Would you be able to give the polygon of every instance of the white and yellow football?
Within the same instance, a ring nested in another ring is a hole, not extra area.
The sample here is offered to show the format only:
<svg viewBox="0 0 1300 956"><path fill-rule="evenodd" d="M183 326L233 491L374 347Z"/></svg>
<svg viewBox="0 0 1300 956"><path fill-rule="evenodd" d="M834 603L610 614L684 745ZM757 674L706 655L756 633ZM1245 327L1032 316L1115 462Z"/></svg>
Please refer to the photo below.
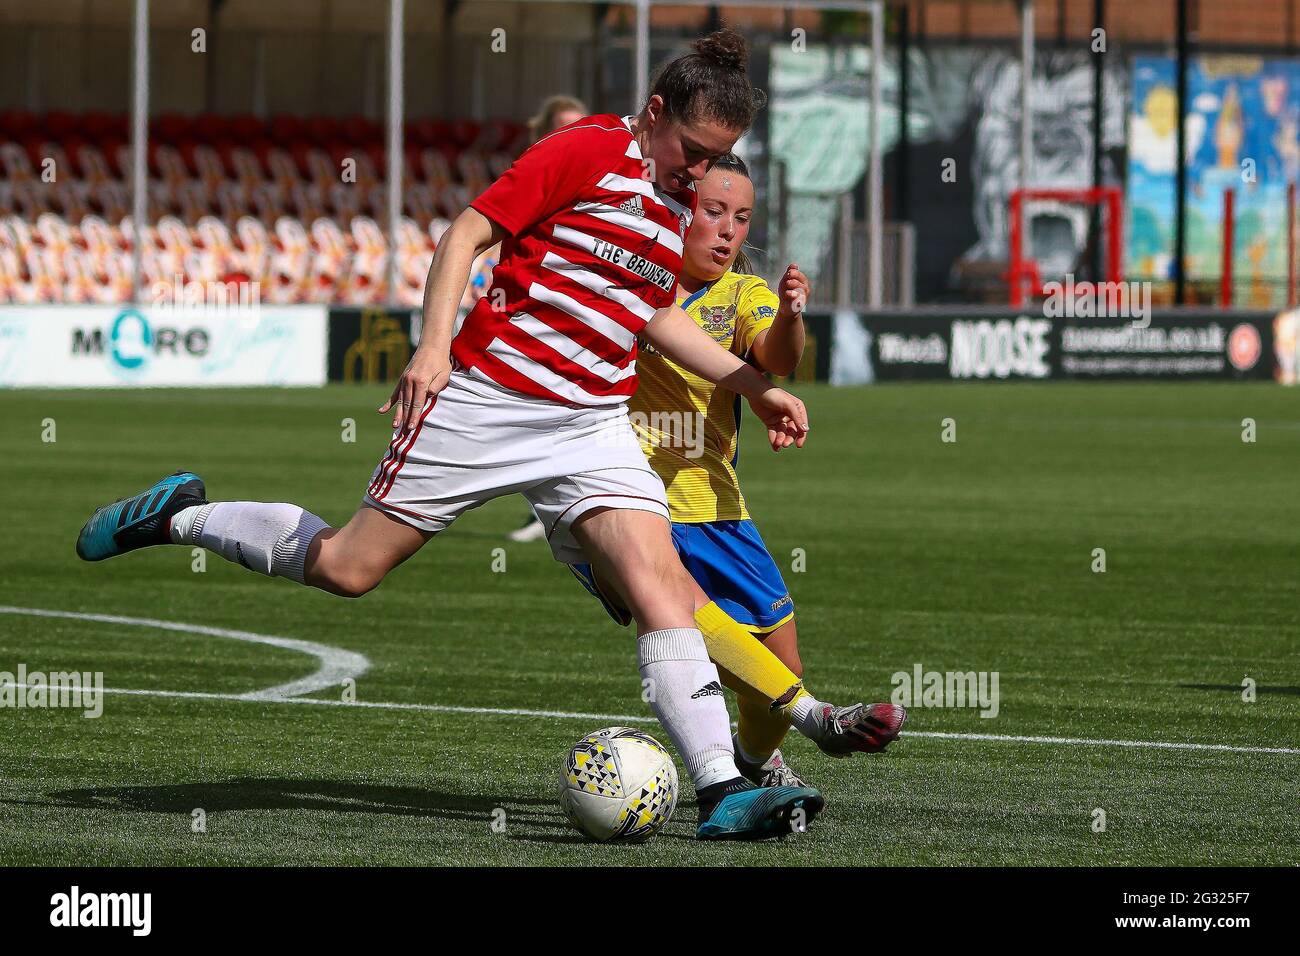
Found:
<svg viewBox="0 0 1300 956"><path fill-rule="evenodd" d="M560 774L560 803L567 817L574 827L592 839L601 842L644 842L669 822L675 806L678 785L676 768L671 756L655 738L641 731L623 727L610 727L586 735L573 746L565 757Z"/></svg>

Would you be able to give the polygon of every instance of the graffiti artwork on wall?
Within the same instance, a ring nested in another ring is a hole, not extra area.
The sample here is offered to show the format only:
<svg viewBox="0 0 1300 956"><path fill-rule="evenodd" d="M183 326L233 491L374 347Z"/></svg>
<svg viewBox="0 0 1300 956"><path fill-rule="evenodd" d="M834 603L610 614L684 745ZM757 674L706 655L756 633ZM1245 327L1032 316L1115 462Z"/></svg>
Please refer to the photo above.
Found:
<svg viewBox="0 0 1300 956"><path fill-rule="evenodd" d="M1008 248L1007 200L1020 181L1020 62L1012 52L996 48L936 47L910 51L906 214L916 227L916 289L919 302L968 292L974 284L1002 287ZM777 45L771 52L771 156L786 162L792 194L790 249L800 263L822 259L833 238L835 204L826 193L853 189L865 172L868 51L863 47L813 48L799 55ZM1034 116L1030 185L1086 188L1092 184L1092 65L1087 50L1040 52L1029 96ZM1081 269L1088 243L1088 209L1072 204L1037 202L1026 206L1026 232L1045 279ZM887 55L882 74L881 142L885 157L886 216L898 205L893 194L900 160L899 60ZM1104 74L1103 179L1116 184L1122 165L1127 78L1114 65Z"/></svg>

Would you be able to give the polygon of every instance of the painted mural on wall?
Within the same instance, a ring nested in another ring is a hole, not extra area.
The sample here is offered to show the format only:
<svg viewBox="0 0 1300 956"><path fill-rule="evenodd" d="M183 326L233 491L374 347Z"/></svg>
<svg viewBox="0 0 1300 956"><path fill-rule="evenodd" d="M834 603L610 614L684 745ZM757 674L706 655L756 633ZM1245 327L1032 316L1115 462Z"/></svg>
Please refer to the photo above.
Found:
<svg viewBox="0 0 1300 956"><path fill-rule="evenodd" d="M1020 132L1021 67L1018 57L991 55L979 62L972 75L973 159L974 213L979 240L959 258L957 267L989 261L1004 262L1009 256L1008 200L1021 181ZM1032 122L1028 186L1086 190L1092 186L1094 144L1092 128L1093 70L1087 53L1072 51L1040 55L1029 92ZM1044 279L1081 272L1089 241L1089 207L1076 203L1037 200L1025 203L1025 233ZM1103 151L1123 147L1123 79L1113 70L1103 73ZM1117 171L1110 155L1103 155L1103 177L1113 182Z"/></svg>
<svg viewBox="0 0 1300 956"><path fill-rule="evenodd" d="M831 283L829 253L836 222L836 197L861 181L866 171L868 78L870 51L865 45L811 45L804 49L793 49L786 43L771 46L769 92L769 144L772 161L784 163L789 197L789 231L785 241L792 260L799 262L814 283ZM882 148L889 148L897 138L896 63L887 55L882 76ZM769 192L769 246L775 246L776 196ZM776 183L776 174L771 171L769 181ZM769 263L775 273L780 265Z"/></svg>
<svg viewBox="0 0 1300 956"><path fill-rule="evenodd" d="M910 51L908 183L907 212L916 229L916 294L919 302L986 295L1001 302L1005 297L1004 273L1008 252L1007 201L1020 176L1020 63L1013 51L996 48L937 48ZM801 262L825 255L834 229L834 202L823 197L827 191L850 188L865 171L867 65L870 52L864 47L798 52L779 46L772 49L771 110L772 156L787 161L793 198L791 247ZM1086 188L1092 181L1092 68L1088 51L1039 51L1030 96L1034 122L1030 184ZM1082 275L1088 247L1088 210L1069 204L1038 202L1026 206L1026 227L1044 278L1072 271ZM1103 170L1105 181L1117 183L1122 166L1127 81L1114 67L1104 75ZM887 55L882 80L881 142L885 153L886 193L894 189L900 116L898 58ZM893 218L893 202L887 204L886 217Z"/></svg>
<svg viewBox="0 0 1300 956"><path fill-rule="evenodd" d="M1300 64L1242 56L1194 57L1188 68L1186 269L1189 280L1216 280L1221 276L1224 190L1235 190L1234 269L1238 306L1268 306L1282 300L1286 273L1286 190L1300 173ZM1172 278L1175 223L1177 106L1175 61L1166 57L1136 57L1132 63L1133 93L1130 119L1126 201L1128 223L1125 263L1129 278L1159 280Z"/></svg>

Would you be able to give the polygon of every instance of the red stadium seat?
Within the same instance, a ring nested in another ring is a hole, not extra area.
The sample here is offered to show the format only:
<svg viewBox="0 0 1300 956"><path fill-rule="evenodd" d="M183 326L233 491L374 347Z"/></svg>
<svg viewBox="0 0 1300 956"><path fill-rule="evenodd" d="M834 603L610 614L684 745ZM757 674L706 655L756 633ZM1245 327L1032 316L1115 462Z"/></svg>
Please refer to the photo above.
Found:
<svg viewBox="0 0 1300 956"><path fill-rule="evenodd" d="M459 149L466 149L473 145L481 130L481 125L471 120L455 120L450 127L450 139Z"/></svg>
<svg viewBox="0 0 1300 956"><path fill-rule="evenodd" d="M38 133L30 133L21 143L28 162L28 167L32 175L39 176L46 153L44 146L46 141L44 136Z"/></svg>
<svg viewBox="0 0 1300 956"><path fill-rule="evenodd" d="M116 127L116 118L107 114L96 112L87 112L80 119L80 133L89 139L98 142L111 135Z"/></svg>
<svg viewBox="0 0 1300 956"><path fill-rule="evenodd" d="M312 174L311 161L311 154L314 148L310 142L305 140L298 140L291 143L290 152L296 164L301 178L310 178Z"/></svg>
<svg viewBox="0 0 1300 956"><path fill-rule="evenodd" d="M386 181L387 173L387 150L385 146L375 142L366 148L365 155L367 160L377 179Z"/></svg>
<svg viewBox="0 0 1300 956"><path fill-rule="evenodd" d="M77 130L79 125L77 119L73 114L61 111L46 113L40 124L43 133L48 139L60 140L69 136Z"/></svg>
<svg viewBox="0 0 1300 956"><path fill-rule="evenodd" d="M260 282L271 301L373 303L385 297L387 248L386 144L382 124L362 116L301 118L282 115L269 122L250 116L161 114L150 119L148 225L145 231L147 280L169 282L175 273L204 280L239 274ZM129 292L132 236L129 116L103 113L34 115L13 109L0 115L0 301L116 302ZM399 301L417 306L436 237L482 186L510 161L507 145L521 127L512 121L426 120L408 121L403 153L404 219L399 239ZM45 160L54 159L60 176L54 184L38 181ZM344 159L356 161L356 183L343 183L339 177Z"/></svg>
<svg viewBox="0 0 1300 956"><path fill-rule="evenodd" d="M97 145L86 143L75 150L74 162L82 178L92 184L98 183L113 178L113 173L108 161L103 152Z"/></svg>
<svg viewBox="0 0 1300 956"><path fill-rule="evenodd" d="M32 113L21 110L7 110L0 113L0 134L7 140L19 140L34 133L38 127L36 118Z"/></svg>
<svg viewBox="0 0 1300 956"><path fill-rule="evenodd" d="M234 152L238 147L239 140L229 139L222 139L214 144L216 153L220 158L221 164L226 178L238 179L239 175L234 156Z"/></svg>
<svg viewBox="0 0 1300 956"><path fill-rule="evenodd" d="M291 141L297 140L305 137L304 122L296 116L279 115L271 119L269 126L269 134L271 139L282 146L286 145Z"/></svg>
<svg viewBox="0 0 1300 956"><path fill-rule="evenodd" d="M263 120L253 115L239 115L231 118L229 128L231 138L243 144L267 136L268 132L268 124Z"/></svg>
<svg viewBox="0 0 1300 956"><path fill-rule="evenodd" d="M381 142L383 134L383 129L379 123L362 117L348 117L341 125L342 138L352 144L368 144Z"/></svg>
<svg viewBox="0 0 1300 956"><path fill-rule="evenodd" d="M58 144L62 156L59 162L60 178L67 178L76 177L79 179L84 177L79 164L79 156L81 148L84 144L84 140L74 133L60 140Z"/></svg>
<svg viewBox="0 0 1300 956"><path fill-rule="evenodd" d="M426 119L407 122L404 128L404 138L406 143L423 147L432 145L436 142L437 130L433 121Z"/></svg>
<svg viewBox="0 0 1300 956"><path fill-rule="evenodd" d="M191 137L193 133L194 121L187 117L173 114L166 114L154 118L150 123L150 132L151 138L156 138L171 145Z"/></svg>
<svg viewBox="0 0 1300 956"><path fill-rule="evenodd" d="M340 139L342 134L340 121L331 117L321 117L317 116L307 120L305 124L305 131L308 139L322 145L330 141Z"/></svg>
<svg viewBox="0 0 1300 956"><path fill-rule="evenodd" d="M211 143L219 139L228 138L230 134L229 129L229 122L227 118L214 114L203 114L195 119L192 129L193 136L202 142Z"/></svg>

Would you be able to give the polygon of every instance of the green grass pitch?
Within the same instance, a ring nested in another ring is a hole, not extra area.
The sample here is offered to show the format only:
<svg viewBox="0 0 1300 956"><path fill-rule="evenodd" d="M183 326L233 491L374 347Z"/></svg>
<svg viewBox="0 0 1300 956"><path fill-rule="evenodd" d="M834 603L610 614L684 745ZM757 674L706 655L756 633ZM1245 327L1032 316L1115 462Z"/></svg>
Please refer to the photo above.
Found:
<svg viewBox="0 0 1300 956"><path fill-rule="evenodd" d="M302 639L364 654L372 666L357 682L358 701L467 709L318 706L230 698L306 676L317 661L291 649L121 624L0 613L0 670L102 670L106 686L224 696L108 695L99 720L70 710L0 710L0 864L938 864L1300 864L1300 754L1006 741L967 734L1300 749L1300 407L1296 392L1268 385L958 385L804 389L814 424L806 449L773 455L748 421L739 466L755 518L793 589L809 686L828 700L887 699L898 671L997 671L1001 710L989 720L973 709L913 708L906 735L883 756L832 762L792 735L787 758L827 795L828 809L808 833L763 845L696 844L689 793L666 831L642 847L588 845L567 828L555 800L558 761L572 740L615 719L490 713L502 709L644 716L631 632L615 628L541 545L513 545L502 538L526 513L518 498L472 513L366 597L352 602L253 574L211 555L199 574L187 549L158 548L94 566L76 561L72 543L89 510L182 466L203 474L212 497L295 501L337 524L350 516L388 439L377 388L205 391L7 392L0 427L5 516L0 562L0 605L151 618ZM1242 419L1257 422L1257 442L1242 442ZM955 421L956 442L940 441L945 418ZM194 810L206 811L206 832L192 832ZM346 418L356 419L356 442L342 441ZM1255 702L1242 701L1245 677L1257 683ZM790 572L794 549L803 549L806 570ZM1106 572L1092 571L1097 548L1105 549Z"/></svg>

